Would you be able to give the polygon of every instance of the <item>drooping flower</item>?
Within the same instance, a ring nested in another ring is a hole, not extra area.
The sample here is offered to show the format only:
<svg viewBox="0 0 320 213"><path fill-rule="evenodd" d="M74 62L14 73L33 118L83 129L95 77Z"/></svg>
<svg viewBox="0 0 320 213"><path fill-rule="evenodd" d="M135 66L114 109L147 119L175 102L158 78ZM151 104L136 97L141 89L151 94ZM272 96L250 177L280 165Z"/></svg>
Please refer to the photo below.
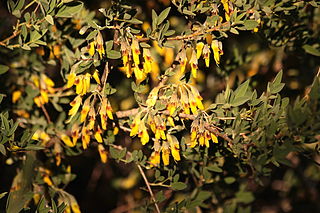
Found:
<svg viewBox="0 0 320 213"><path fill-rule="evenodd" d="M174 135L168 134L167 133L167 138L170 146L171 152L171 153L173 157L176 161L180 161L179 145L179 143L177 139Z"/></svg>
<svg viewBox="0 0 320 213"><path fill-rule="evenodd" d="M206 44L203 49L203 58L205 59L205 63L206 67L209 67L210 63L210 49L208 45Z"/></svg>
<svg viewBox="0 0 320 213"><path fill-rule="evenodd" d="M211 44L211 48L212 48L214 54L214 58L215 60L217 65L220 64L220 56L223 55L222 47L222 43L221 42L217 40L213 40Z"/></svg>
<svg viewBox="0 0 320 213"><path fill-rule="evenodd" d="M81 138L82 136L82 143L83 149L87 149L88 146L90 142L90 132L85 125L84 127L83 125L81 133L82 134Z"/></svg>
<svg viewBox="0 0 320 213"><path fill-rule="evenodd" d="M146 48L143 49L143 54L144 62L143 66L145 73L150 73L152 70L152 63L153 61L151 55L150 50Z"/></svg>
<svg viewBox="0 0 320 213"><path fill-rule="evenodd" d="M131 47L132 51L133 61L135 65L136 68L140 63L140 59L139 59L141 52L140 54L140 49L138 40L134 38L133 37Z"/></svg>
<svg viewBox="0 0 320 213"><path fill-rule="evenodd" d="M81 114L80 121L81 123L84 122L87 116L90 109L90 98L91 97L87 98L82 107L81 113L79 114Z"/></svg>
<svg viewBox="0 0 320 213"><path fill-rule="evenodd" d="M62 133L58 136L60 136L60 138L65 144L66 145L70 147L73 147L74 145L71 140L69 136L63 133Z"/></svg>
<svg viewBox="0 0 320 213"><path fill-rule="evenodd" d="M107 152L102 144L99 144L98 146L98 150L100 157L102 163L106 163L107 161Z"/></svg>
<svg viewBox="0 0 320 213"><path fill-rule="evenodd" d="M156 87L154 87L151 91L146 102L147 106L149 107L153 107L155 105L156 101L158 98L158 93L160 89L160 87L158 86Z"/></svg>
<svg viewBox="0 0 320 213"><path fill-rule="evenodd" d="M196 54L196 53L193 49L191 57L189 62L191 66L191 73L194 78L197 78L198 62Z"/></svg>
<svg viewBox="0 0 320 213"><path fill-rule="evenodd" d="M204 43L202 42L198 42L196 45L196 51L197 59L199 59L201 57L203 48L204 47Z"/></svg>
<svg viewBox="0 0 320 213"><path fill-rule="evenodd" d="M68 115L73 116L77 113L81 104L82 100L81 96L79 95L69 104L73 107L69 110Z"/></svg>

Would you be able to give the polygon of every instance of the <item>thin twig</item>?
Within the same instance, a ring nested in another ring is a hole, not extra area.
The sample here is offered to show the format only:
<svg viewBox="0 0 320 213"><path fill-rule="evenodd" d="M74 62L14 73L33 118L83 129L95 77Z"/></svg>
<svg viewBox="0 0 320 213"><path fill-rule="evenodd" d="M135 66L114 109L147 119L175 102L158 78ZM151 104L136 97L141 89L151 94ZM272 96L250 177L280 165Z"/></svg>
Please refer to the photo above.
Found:
<svg viewBox="0 0 320 213"><path fill-rule="evenodd" d="M41 108L46 118L48 123L50 124L51 122L50 116L49 115L45 107L43 107L45 106L41 104Z"/></svg>
<svg viewBox="0 0 320 213"><path fill-rule="evenodd" d="M196 39L197 36L203 35L211 32L216 31L222 30L221 26L222 27L229 24L229 22L225 22L218 26L211 28L210 28L206 30L197 32L187 35L178 36L170 37L166 38L167 41L182 40L189 40ZM138 38L138 41L141 42L145 42L150 40L150 38Z"/></svg>
<svg viewBox="0 0 320 213"><path fill-rule="evenodd" d="M154 195L149 183L147 178L142 168L139 164L137 164L138 170L139 168L140 173L142 176L145 182L151 197L154 203L157 213L160 213L160 210Z"/></svg>

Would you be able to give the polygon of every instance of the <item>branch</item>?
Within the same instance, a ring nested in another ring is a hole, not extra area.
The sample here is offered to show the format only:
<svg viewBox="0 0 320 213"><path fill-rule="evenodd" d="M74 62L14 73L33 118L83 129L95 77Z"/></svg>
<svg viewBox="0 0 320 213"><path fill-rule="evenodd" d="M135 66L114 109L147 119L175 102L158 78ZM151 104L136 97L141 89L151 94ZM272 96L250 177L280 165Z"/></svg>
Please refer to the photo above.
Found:
<svg viewBox="0 0 320 213"><path fill-rule="evenodd" d="M157 213L160 213L160 210L155 198L155 197L149 183L147 178L143 170L139 164L137 164L138 170L139 168L140 173L142 176L146 184L151 197L154 203Z"/></svg>
<svg viewBox="0 0 320 213"><path fill-rule="evenodd" d="M195 37L202 35L215 31L224 30L228 30L221 27L229 25L229 22L225 22L218 26L211 28L208 29L200 32L200 31L187 35L178 36L170 37L166 38L167 41L182 40L193 40L197 38ZM145 42L151 40L150 38L138 38L138 41L141 42Z"/></svg>

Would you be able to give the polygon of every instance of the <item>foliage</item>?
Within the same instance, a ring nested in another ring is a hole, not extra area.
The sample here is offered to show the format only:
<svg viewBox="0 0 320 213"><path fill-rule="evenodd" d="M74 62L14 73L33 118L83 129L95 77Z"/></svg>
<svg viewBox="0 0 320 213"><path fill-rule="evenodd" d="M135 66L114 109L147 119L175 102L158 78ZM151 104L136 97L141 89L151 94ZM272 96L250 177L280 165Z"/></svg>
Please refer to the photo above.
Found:
<svg viewBox="0 0 320 213"><path fill-rule="evenodd" d="M142 3L121 0L107 3L97 11L89 11L83 2L70 0L8 0L6 7L14 21L13 29L2 36L0 70L4 101L1 105L0 124L0 149L2 162L16 170L9 189L0 195L0 199L7 200L6 212L34 211L41 212L80 212L83 207L66 188L80 177L73 173L74 159L99 156L101 162L97 169L112 167L125 172L113 179L112 187L126 193L141 191L138 187L144 187L147 193L133 197L136 206L131 207L141 211L173 212L200 211L248 212L259 209L255 200L259 193L253 189L268 184L264 180L280 168L296 168L295 158L307 159L307 164L302 166L305 173L314 183L319 183L319 168L314 166L319 158L320 102L320 74L315 75L320 56L319 35L319 3L315 1L242 0L200 1L189 0L153 2L154 10L147 5L148 11L144 11ZM290 82L290 78L298 75L300 67L308 79ZM285 57L301 57L301 65L291 65ZM304 94L295 98L290 92L298 92L297 88ZM284 176L293 175L292 170L287 169ZM312 86L307 86L313 78Z"/></svg>

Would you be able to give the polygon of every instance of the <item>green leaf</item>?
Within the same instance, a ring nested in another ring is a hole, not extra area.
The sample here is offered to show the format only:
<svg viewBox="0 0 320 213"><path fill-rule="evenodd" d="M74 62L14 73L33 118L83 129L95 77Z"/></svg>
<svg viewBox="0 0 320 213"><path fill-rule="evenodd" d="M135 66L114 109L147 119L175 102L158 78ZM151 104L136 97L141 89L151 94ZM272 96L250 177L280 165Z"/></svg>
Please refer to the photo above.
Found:
<svg viewBox="0 0 320 213"><path fill-rule="evenodd" d="M86 40L90 40L97 36L98 32L99 31L95 30L91 32L90 32L86 38Z"/></svg>
<svg viewBox="0 0 320 213"><path fill-rule="evenodd" d="M211 165L206 168L210 171L211 171L219 173L223 172L223 170L219 167L217 166L219 165Z"/></svg>
<svg viewBox="0 0 320 213"><path fill-rule="evenodd" d="M14 10L21 10L24 5L25 1L26 0L18 0L15 6Z"/></svg>
<svg viewBox="0 0 320 213"><path fill-rule="evenodd" d="M253 20L248 20L244 21L244 26L246 29L247 30L252 30L258 26L259 25L257 21Z"/></svg>
<svg viewBox="0 0 320 213"><path fill-rule="evenodd" d="M6 73L9 69L9 67L5 65L0 65L0 75Z"/></svg>
<svg viewBox="0 0 320 213"><path fill-rule="evenodd" d="M175 190L182 190L186 188L187 186L185 183L181 182L175 182L171 184L172 189Z"/></svg>
<svg viewBox="0 0 320 213"><path fill-rule="evenodd" d="M308 44L302 46L305 51L310 54L316 56L320 56L320 50L317 49L310 45L306 45Z"/></svg>
<svg viewBox="0 0 320 213"><path fill-rule="evenodd" d="M157 26L158 18L157 14L153 8L152 11L152 29L155 30Z"/></svg>
<svg viewBox="0 0 320 213"><path fill-rule="evenodd" d="M2 144L0 144L0 152L4 155L6 155L6 150L4 145ZM1 200L1 196L0 198Z"/></svg>
<svg viewBox="0 0 320 213"><path fill-rule="evenodd" d="M131 20L127 20L127 22L134 24L143 24L143 22L142 21L137 19L138 18L132 18Z"/></svg>
<svg viewBox="0 0 320 213"><path fill-rule="evenodd" d="M121 53L119 51L113 50L109 50L111 51L107 52L107 57L110 59L117 59L121 58Z"/></svg>
<svg viewBox="0 0 320 213"><path fill-rule="evenodd" d="M119 150L113 147L110 147L109 149L111 157L115 159L119 159L121 152L120 154L121 150Z"/></svg>
<svg viewBox="0 0 320 213"><path fill-rule="evenodd" d="M252 202L253 200L254 202L254 197L252 193L253 192L249 192L241 191L239 192L237 192L236 195L237 202L243 203L247 204Z"/></svg>
<svg viewBox="0 0 320 213"><path fill-rule="evenodd" d="M167 17L171 9L171 7L169 7L167 8L160 13L158 17L157 25L160 25Z"/></svg>
<svg viewBox="0 0 320 213"><path fill-rule="evenodd" d="M231 184L235 182L237 180L233 177L228 177L224 178L224 180L227 184Z"/></svg>
<svg viewBox="0 0 320 213"><path fill-rule="evenodd" d="M243 83L235 90L234 94L236 97L240 97L245 95L247 91L250 81L249 79Z"/></svg>
<svg viewBox="0 0 320 213"><path fill-rule="evenodd" d="M45 20L52 25L54 25L54 21L52 16L51 15L47 15L46 17L45 15Z"/></svg>
<svg viewBox="0 0 320 213"><path fill-rule="evenodd" d="M70 18L71 17L77 13L82 9L83 5L83 3L81 2L71 2L73 3L63 5L58 11L56 15L56 17L66 17Z"/></svg>

